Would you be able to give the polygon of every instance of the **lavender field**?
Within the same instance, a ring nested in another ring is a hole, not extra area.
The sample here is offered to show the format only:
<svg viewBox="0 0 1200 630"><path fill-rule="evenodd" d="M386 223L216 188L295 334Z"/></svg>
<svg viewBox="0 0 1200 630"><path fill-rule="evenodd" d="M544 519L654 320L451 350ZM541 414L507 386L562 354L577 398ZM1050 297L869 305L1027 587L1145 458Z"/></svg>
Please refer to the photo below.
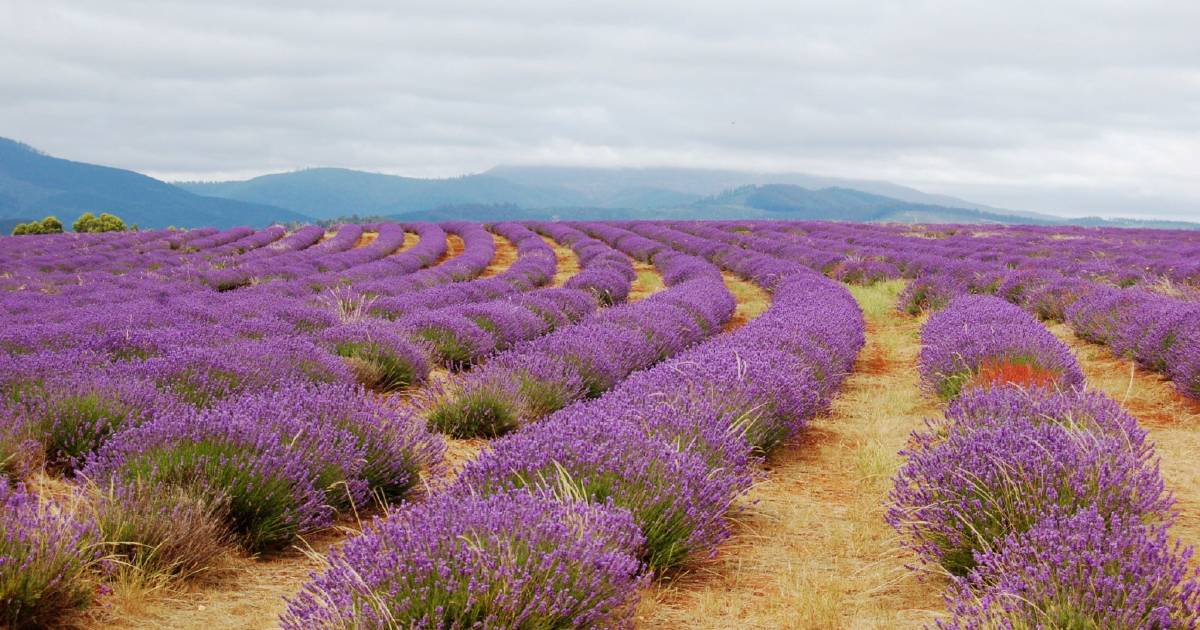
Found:
<svg viewBox="0 0 1200 630"><path fill-rule="evenodd" d="M0 627L342 628L917 627L960 628L1195 628L1200 622L1200 577L1191 551L1200 535L1200 231L1067 227L868 224L750 221L363 224L38 235L0 239Z"/></svg>

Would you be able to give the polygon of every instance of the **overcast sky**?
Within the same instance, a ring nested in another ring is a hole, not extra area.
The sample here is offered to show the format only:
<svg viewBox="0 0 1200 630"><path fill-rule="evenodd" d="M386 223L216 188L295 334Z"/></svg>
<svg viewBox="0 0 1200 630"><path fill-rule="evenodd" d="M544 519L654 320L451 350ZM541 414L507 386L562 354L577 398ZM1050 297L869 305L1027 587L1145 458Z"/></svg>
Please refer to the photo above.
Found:
<svg viewBox="0 0 1200 630"><path fill-rule="evenodd" d="M420 176L455 175L504 164L716 167L881 179L1000 206L1057 213L1200 218L1200 0L896 2L603 2L433 2L285 0L280 2L124 0L0 0L0 133L59 156L138 170L165 179L222 179L314 166L338 166Z"/></svg>

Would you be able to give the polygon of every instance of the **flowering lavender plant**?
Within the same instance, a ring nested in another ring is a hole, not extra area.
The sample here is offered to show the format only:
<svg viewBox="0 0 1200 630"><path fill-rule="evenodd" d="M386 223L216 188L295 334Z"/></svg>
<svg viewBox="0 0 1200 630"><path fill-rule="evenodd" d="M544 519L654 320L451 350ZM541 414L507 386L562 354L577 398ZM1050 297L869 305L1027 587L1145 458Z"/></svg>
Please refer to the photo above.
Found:
<svg viewBox="0 0 1200 630"><path fill-rule="evenodd" d="M940 629L981 630L996 628L1128 628L1144 629L1195 628L1200 622L1200 586L1196 571L1187 565L1193 550L1170 544L1165 527L1145 524L1134 515L1104 515L1094 508L1074 515L1050 515L1025 532L1011 535L996 550L979 554L976 572L957 581L948 600L952 617L937 624Z"/></svg>
<svg viewBox="0 0 1200 630"><path fill-rule="evenodd" d="M1173 500L1148 452L1132 452L1126 439L1024 418L1013 418L1005 422L979 425L971 430L956 429L943 436L936 432L914 433L911 447L902 453L909 458L896 475L887 519L925 562L938 563L954 575L964 575L977 565L977 553L992 550L1010 534L1024 532L1047 515L1096 508L1103 516L1128 515L1152 522L1170 522Z"/></svg>
<svg viewBox="0 0 1200 630"><path fill-rule="evenodd" d="M0 478L0 607L0 623L9 627L50 627L59 625L73 613L90 603L93 587L89 579L89 571L98 558L97 533L94 523L79 518L69 505L42 499L29 492L22 486L11 487Z"/></svg>
<svg viewBox="0 0 1200 630"><path fill-rule="evenodd" d="M286 630L389 628L465 629L472 628L630 628L638 588L640 563L627 552L640 546L638 531L627 512L575 502L562 502L525 493L505 493L488 496L440 496L422 504L406 507L371 525L366 532L328 555L328 568L314 576L290 602L280 621Z"/></svg>

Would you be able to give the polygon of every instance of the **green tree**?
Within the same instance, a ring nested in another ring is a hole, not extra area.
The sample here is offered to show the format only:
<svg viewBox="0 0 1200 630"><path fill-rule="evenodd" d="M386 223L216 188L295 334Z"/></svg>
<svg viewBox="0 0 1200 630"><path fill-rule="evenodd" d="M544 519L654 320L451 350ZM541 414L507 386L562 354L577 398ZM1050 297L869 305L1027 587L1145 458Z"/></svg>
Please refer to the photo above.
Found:
<svg viewBox="0 0 1200 630"><path fill-rule="evenodd" d="M88 232L92 231L91 228L97 218L90 212L85 212L72 224L72 228L76 233Z"/></svg>
<svg viewBox="0 0 1200 630"><path fill-rule="evenodd" d="M27 223L17 224L11 234L15 235L53 234L63 232L63 225L60 220L51 215L39 221L32 221Z"/></svg>
<svg viewBox="0 0 1200 630"><path fill-rule="evenodd" d="M89 212L85 212L73 224L74 231L82 233L97 232L125 231L127 228L123 220L113 214L107 213L102 213L98 218Z"/></svg>

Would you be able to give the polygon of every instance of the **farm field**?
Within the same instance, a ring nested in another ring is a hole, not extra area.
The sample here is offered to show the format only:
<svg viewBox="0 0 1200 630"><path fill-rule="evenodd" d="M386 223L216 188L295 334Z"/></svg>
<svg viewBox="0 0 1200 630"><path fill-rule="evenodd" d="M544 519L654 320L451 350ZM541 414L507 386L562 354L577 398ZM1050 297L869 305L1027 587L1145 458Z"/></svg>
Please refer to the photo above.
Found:
<svg viewBox="0 0 1200 630"><path fill-rule="evenodd" d="M1191 550L1200 537L1200 232L1108 228L745 221L390 223L20 236L0 241L0 627L135 628L900 628L1187 628L1200 622L1200 583Z"/></svg>

